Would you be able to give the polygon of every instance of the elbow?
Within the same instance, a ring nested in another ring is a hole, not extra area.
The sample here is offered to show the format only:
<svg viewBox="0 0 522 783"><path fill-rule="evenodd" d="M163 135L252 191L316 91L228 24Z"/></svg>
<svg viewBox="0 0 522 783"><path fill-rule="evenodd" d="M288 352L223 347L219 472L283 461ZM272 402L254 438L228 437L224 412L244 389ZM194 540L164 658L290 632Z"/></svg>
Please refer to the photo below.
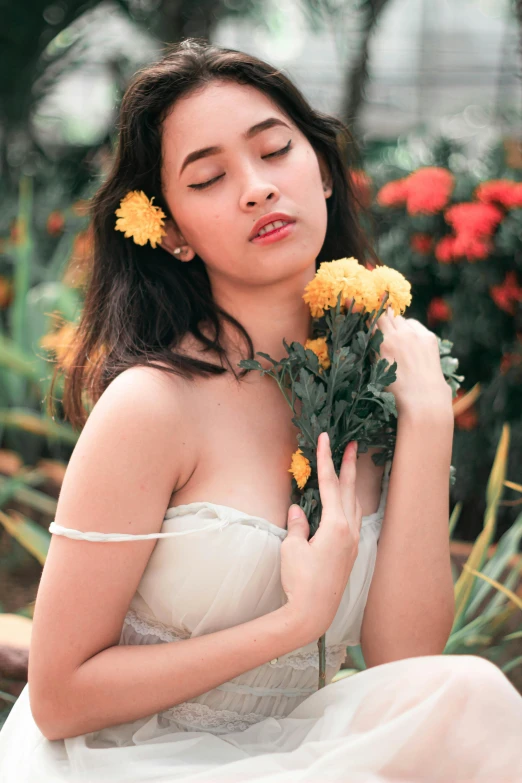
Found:
<svg viewBox="0 0 522 783"><path fill-rule="evenodd" d="M70 725L64 720L57 720L55 717L51 718L48 716L37 716L33 714L33 718L42 735L49 741L60 741L79 735L76 731L72 730Z"/></svg>
<svg viewBox="0 0 522 783"><path fill-rule="evenodd" d="M30 706L33 719L40 732L47 740L52 741L62 740L76 735L70 728L70 722L67 717L66 711L58 701L55 694L48 694L42 697L36 697L31 694L31 689L29 686L29 692Z"/></svg>

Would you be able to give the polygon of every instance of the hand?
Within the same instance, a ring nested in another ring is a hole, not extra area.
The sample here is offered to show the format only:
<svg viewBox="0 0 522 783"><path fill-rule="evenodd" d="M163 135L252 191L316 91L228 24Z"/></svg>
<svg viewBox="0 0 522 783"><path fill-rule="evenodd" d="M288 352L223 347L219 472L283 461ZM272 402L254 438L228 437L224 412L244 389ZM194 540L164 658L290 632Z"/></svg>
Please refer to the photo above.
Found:
<svg viewBox="0 0 522 783"><path fill-rule="evenodd" d="M416 319L395 315L390 306L380 317L373 328L372 333L378 328L382 331L384 338L380 348L380 355L391 364L397 360L397 380L384 390L394 393L398 414L412 408L418 407L430 409L437 407L452 409L452 391L442 372L437 336Z"/></svg>
<svg viewBox="0 0 522 783"><path fill-rule="evenodd" d="M288 522L288 534L281 546L281 582L288 599L286 607L294 621L306 628L306 635L312 641L319 638L330 626L335 616L355 561L358 551L362 518L362 509L355 493L357 444L353 442L345 448L339 478L336 473L332 459L328 436L323 432L318 438L317 455L318 482L322 507L321 521L315 534L309 541L309 522L300 506L290 506ZM292 519L290 514L293 509L298 509L297 518Z"/></svg>

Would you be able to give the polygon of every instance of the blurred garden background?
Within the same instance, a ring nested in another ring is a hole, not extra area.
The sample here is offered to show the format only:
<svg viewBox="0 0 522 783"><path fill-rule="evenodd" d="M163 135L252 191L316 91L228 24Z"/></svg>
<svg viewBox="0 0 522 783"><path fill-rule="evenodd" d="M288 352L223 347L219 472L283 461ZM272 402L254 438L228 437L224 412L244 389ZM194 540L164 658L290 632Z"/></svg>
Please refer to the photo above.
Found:
<svg viewBox="0 0 522 783"><path fill-rule="evenodd" d="M457 616L445 653L477 653L497 663L522 694L522 107L521 103L522 0L145 0L75 1L7 0L0 7L0 170L0 725L25 684L33 607L63 475L79 433L59 416L62 378L54 385L57 416L47 414L50 381L56 364L67 373L67 354L82 307L92 247L87 203L106 175L114 150L119 103L129 79L143 65L160 56L168 45L190 35L255 54L287 71L315 107L338 116L348 124L361 147L361 167L352 173L363 201L371 207L370 230L382 262L401 271L412 284L413 303L405 315L419 319L452 346L463 382L454 400L455 429L450 530ZM366 667L359 648L351 648L342 677Z"/></svg>

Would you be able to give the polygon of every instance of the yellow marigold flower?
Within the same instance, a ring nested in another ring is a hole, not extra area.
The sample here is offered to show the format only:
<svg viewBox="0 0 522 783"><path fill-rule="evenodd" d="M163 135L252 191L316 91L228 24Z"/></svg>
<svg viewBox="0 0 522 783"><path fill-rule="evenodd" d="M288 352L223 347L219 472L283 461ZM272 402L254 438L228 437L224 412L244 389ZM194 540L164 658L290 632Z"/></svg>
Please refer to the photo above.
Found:
<svg viewBox="0 0 522 783"><path fill-rule="evenodd" d="M316 273L315 278L306 285L303 299L309 305L312 317L319 317L323 315L325 309L334 307L338 296L342 291L341 310L346 310L346 299L354 299L353 312L375 309L369 306L374 304L376 297L375 287L370 270L360 264L355 258L351 257L322 263Z"/></svg>
<svg viewBox="0 0 522 783"><path fill-rule="evenodd" d="M153 249L166 233L163 227L163 222L166 216L160 207L152 205L153 197L149 200L143 191L131 191L120 201L120 208L114 212L118 217L115 226L116 230L123 231L126 238L132 237L135 243L144 246L149 240Z"/></svg>
<svg viewBox="0 0 522 783"><path fill-rule="evenodd" d="M380 301L387 290L389 293L389 298L388 303L391 307L395 315L401 315L411 303L412 298L411 293L411 285L401 273L393 269L386 266L377 266L370 273L374 281L375 287L379 301Z"/></svg>
<svg viewBox="0 0 522 783"><path fill-rule="evenodd" d="M325 275L320 276L318 270L314 279L305 286L305 291L303 295L303 299L309 306L312 317L316 318L320 317L324 314L324 310L335 306L336 302L337 294L335 281Z"/></svg>
<svg viewBox="0 0 522 783"><path fill-rule="evenodd" d="M328 352L327 342L325 337L318 337L320 338L306 340L304 347L313 351L317 355L320 365L323 369L327 369L330 367L331 363Z"/></svg>
<svg viewBox="0 0 522 783"><path fill-rule="evenodd" d="M311 467L309 461L303 454L300 448L292 454L291 467L289 470L293 475L299 488L303 489L307 481L311 474Z"/></svg>

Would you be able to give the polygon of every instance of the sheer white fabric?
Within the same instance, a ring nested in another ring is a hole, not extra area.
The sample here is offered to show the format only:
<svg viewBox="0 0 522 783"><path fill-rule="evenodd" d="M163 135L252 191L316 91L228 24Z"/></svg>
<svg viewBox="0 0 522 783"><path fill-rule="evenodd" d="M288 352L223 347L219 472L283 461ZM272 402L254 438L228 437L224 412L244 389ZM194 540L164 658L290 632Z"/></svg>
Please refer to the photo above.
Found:
<svg viewBox="0 0 522 783"><path fill-rule="evenodd" d="M146 783L150 781L222 783L233 781L334 783L410 781L522 783L522 698L498 667L476 656L429 656L410 658L371 668L334 683L330 680L339 670L349 645L359 645L362 621L374 567L386 500L391 464L386 465L379 511L363 519L358 556L336 615L326 635L327 687L317 691L318 655L316 642L261 665L195 698L153 715L62 741L46 741L31 715L28 687L24 688L0 733L0 783ZM123 623L120 645L155 644L180 641L236 625L275 610L287 600L280 582L280 546L288 532L265 520L226 506L199 502L168 509L160 533L141 536L76 531L51 523L50 532L88 541L131 541L142 538L158 539Z"/></svg>

